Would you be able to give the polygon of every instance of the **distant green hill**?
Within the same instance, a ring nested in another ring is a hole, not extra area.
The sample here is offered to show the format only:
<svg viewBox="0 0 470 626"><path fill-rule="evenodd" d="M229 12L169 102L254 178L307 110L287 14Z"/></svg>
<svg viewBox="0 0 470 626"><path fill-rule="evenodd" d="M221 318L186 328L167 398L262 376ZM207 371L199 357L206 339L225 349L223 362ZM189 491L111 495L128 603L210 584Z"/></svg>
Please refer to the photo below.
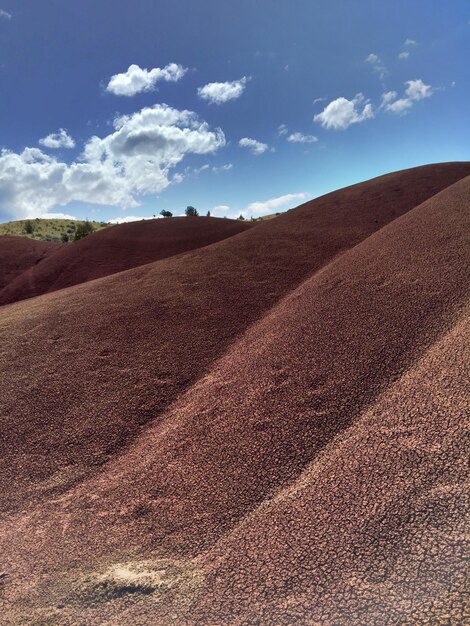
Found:
<svg viewBox="0 0 470 626"><path fill-rule="evenodd" d="M78 224L83 223L83 220L61 219L43 219L37 218L29 220L22 220L0 223L0 236L21 236L43 241L63 241L63 236L67 235L70 241L74 239L75 231ZM91 223L95 231L111 225L105 222L98 222L92 221ZM28 232L32 229L32 233Z"/></svg>

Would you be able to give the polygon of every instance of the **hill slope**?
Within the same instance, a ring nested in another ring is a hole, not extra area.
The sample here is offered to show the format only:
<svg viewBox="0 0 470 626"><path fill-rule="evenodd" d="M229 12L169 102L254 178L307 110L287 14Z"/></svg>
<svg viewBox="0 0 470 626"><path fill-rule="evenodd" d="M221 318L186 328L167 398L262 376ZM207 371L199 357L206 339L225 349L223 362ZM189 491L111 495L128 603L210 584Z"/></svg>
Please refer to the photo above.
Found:
<svg viewBox="0 0 470 626"><path fill-rule="evenodd" d="M307 623L370 624L388 610L401 623L419 618L434 623L461 610L459 534L462 526L461 463L463 372L458 360L452 363L455 345L468 337L462 323L468 296L470 176L459 181L470 166L446 164L397 173L331 194L212 246L2 308L0 313L2 392L1 470L7 487L2 494L3 520L0 547L9 576L2 589L12 618L99 623ZM444 500L450 503L448 516L442 514ZM430 379L440 365L448 369ZM440 181L442 192L430 193ZM420 411L429 412L430 425Z"/></svg>
<svg viewBox="0 0 470 626"><path fill-rule="evenodd" d="M107 228L83 238L77 242L60 246L55 253L39 264L35 265L11 282L0 293L0 305L32 297L112 274L211 244L248 229L254 225L249 222L202 217L196 218L183 218L149 220L129 223Z"/></svg>
<svg viewBox="0 0 470 626"><path fill-rule="evenodd" d="M4 287L29 269L34 266L57 250L58 244L35 241L27 238L19 237L2 237L0 240L0 295Z"/></svg>
<svg viewBox="0 0 470 626"><path fill-rule="evenodd" d="M93 472L132 440L149 420L153 420L190 385L200 378L234 339L291 290L341 252L347 250L401 214L413 208L413 203L470 171L469 164L440 164L392 174L323 196L292 211L211 246L160 261L0 309L1 369L5 374L0 397L2 434L0 467L11 486L0 497L9 506L22 506L26 496L40 500L45 493L63 490ZM58 473L62 477L51 485L50 478Z"/></svg>

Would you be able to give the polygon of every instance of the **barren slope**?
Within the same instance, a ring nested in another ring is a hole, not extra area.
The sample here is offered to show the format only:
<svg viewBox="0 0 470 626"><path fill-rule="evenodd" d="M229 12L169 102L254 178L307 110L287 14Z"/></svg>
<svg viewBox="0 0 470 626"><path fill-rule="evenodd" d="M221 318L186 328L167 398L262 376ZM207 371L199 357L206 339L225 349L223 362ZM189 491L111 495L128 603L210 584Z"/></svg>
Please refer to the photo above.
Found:
<svg viewBox="0 0 470 626"><path fill-rule="evenodd" d="M42 260L49 256L59 248L59 244L42 242L23 237L5 237L0 237L0 299L3 288L24 272L37 264Z"/></svg>
<svg viewBox="0 0 470 626"><path fill-rule="evenodd" d="M388 175L321 197L277 218L211 246L6 307L0 309L0 368L3 373L0 398L2 438L0 442L0 467L9 487L1 494L3 507L22 507L26 499L62 492L110 459L137 435L146 422L153 420L191 384L195 382L238 335L289 291L335 256L359 242L391 220L412 208L417 202L470 171L469 163L431 165Z"/></svg>
<svg viewBox="0 0 470 626"><path fill-rule="evenodd" d="M463 511L460 493L464 371L453 344L468 337L461 326L445 337L462 313L468 295L470 178L464 179L404 215L343 254L303 283L254 325L215 363L216 349L206 361L207 372L125 450L64 495L59 495L77 464L64 465L60 441L73 460L81 447L66 431L74 426L68 415L62 433L43 411L47 440L36 425L31 432L40 451L52 439L56 473L51 477L46 457L33 465L21 441L34 441L31 433L18 436L19 452L8 457L5 472L14 486L13 466L18 470L17 490L32 478L31 496L48 496L36 508L5 517L1 548L12 581L5 589L10 602L31 603L37 616L53 615L65 624L81 618L85 623L202 623L310 623L364 624L364 615L377 620L388 608L398 620L422 618L425 623L441 623L448 611L461 611L459 536ZM82 418L76 429L86 441L82 455L109 433ZM41 306L62 302L57 294L31 301L34 318L44 324ZM259 233L258 228L205 250L205 254L221 254L221 247ZM68 291L69 299L84 293L96 303L96 292L87 285ZM94 283L113 298L114 277ZM450 496L448 514L442 514L441 480ZM16 326L22 304L4 309ZM152 276L164 261L147 268L140 281ZM25 491L10 494L10 502L25 501ZM427 411L436 422L427 424L420 411ZM239 301L235 298L225 310L226 318ZM301 484L293 490L287 486L300 476ZM295 222L296 210L282 220ZM437 375L441 355L444 371ZM442 515L435 531L434 516ZM198 260L197 252L183 259ZM440 441L443 454L434 454ZM15 429L6 423L8 437ZM426 375L427 392L421 393ZM42 481L38 469L46 468Z"/></svg>
<svg viewBox="0 0 470 626"><path fill-rule="evenodd" d="M254 223L203 217L197 218L179 218L148 220L129 223L103 229L76 242L58 247L55 253L17 277L0 294L0 305L25 299L112 274L211 244L246 230L254 225Z"/></svg>

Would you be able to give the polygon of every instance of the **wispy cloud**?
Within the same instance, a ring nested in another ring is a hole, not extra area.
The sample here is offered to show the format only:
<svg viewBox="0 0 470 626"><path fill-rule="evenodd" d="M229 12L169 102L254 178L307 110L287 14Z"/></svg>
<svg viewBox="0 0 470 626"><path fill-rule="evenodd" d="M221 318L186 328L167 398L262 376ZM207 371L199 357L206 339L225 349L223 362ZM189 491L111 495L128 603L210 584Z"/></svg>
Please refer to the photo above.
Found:
<svg viewBox="0 0 470 626"><path fill-rule="evenodd" d="M279 136L283 136L288 134L288 129L286 125L285 124L281 124L278 128L277 131Z"/></svg>
<svg viewBox="0 0 470 626"><path fill-rule="evenodd" d="M242 147L247 148L255 155L260 155L267 151L269 147L267 144L263 143L251 138L245 137L239 140L239 146Z"/></svg>
<svg viewBox="0 0 470 626"><path fill-rule="evenodd" d="M382 82L387 74L387 69L381 59L376 53L371 53L366 57L365 62L371 66L373 70L379 77Z"/></svg>
<svg viewBox="0 0 470 626"><path fill-rule="evenodd" d="M219 173L228 171L232 169L233 168L233 164L232 163L228 163L221 166L214 166L212 167L212 171L215 173Z"/></svg>
<svg viewBox="0 0 470 626"><path fill-rule="evenodd" d="M351 100L341 97L329 103L322 112L314 116L314 121L321 124L324 128L329 129L342 130L347 129L350 125L362 122L375 116L371 104L364 98L363 94L359 93Z"/></svg>
<svg viewBox="0 0 470 626"><path fill-rule="evenodd" d="M2 9L0 9L0 18L11 20L13 16L12 13L6 11Z"/></svg>
<svg viewBox="0 0 470 626"><path fill-rule="evenodd" d="M291 134L287 137L287 141L293 143L313 143L318 141L318 137L311 135L306 135L299 132L296 132Z"/></svg>
<svg viewBox="0 0 470 626"><path fill-rule="evenodd" d="M181 79L187 71L187 68L175 63L171 63L162 68L154 68L150 70L142 68L135 64L129 66L126 72L117 74L112 76L106 88L107 91L115 95L130 97L142 92L146 92L155 90L157 82L162 81L175 82Z"/></svg>
<svg viewBox="0 0 470 626"><path fill-rule="evenodd" d="M153 219L160 219L163 217L159 215L154 217L152 216L138 216L129 215L115 218L109 220L109 224L121 224L133 222L138 221Z"/></svg>
<svg viewBox="0 0 470 626"><path fill-rule="evenodd" d="M307 200L310 194L303 192L298 193L291 193L261 201L253 202L247 205L245 209L241 212L244 217L246 217L265 215L277 212L283 209L291 208L303 201Z"/></svg>
<svg viewBox="0 0 470 626"><path fill-rule="evenodd" d="M403 46L417 46L418 44L419 43L415 40L410 38L407 38L404 42Z"/></svg>
<svg viewBox="0 0 470 626"><path fill-rule="evenodd" d="M250 77L243 76L241 79L229 82L217 82L209 83L198 89L198 94L200 98L207 101L212 104L220 105L231 100L239 98L244 91Z"/></svg>
<svg viewBox="0 0 470 626"><path fill-rule="evenodd" d="M236 218L241 215L246 219L253 217L257 217L283 211L283 210L292 208L305 201L311 196L306 192L300 192L298 193L293 193L271 198L267 200L253 202L249 204L242 210L235 210L227 205L220 205L216 206L211 209L211 215L224 216Z"/></svg>
<svg viewBox="0 0 470 626"><path fill-rule="evenodd" d="M403 51L398 54L398 58L401 60L405 60L409 58L410 54L410 52L408 51Z"/></svg>

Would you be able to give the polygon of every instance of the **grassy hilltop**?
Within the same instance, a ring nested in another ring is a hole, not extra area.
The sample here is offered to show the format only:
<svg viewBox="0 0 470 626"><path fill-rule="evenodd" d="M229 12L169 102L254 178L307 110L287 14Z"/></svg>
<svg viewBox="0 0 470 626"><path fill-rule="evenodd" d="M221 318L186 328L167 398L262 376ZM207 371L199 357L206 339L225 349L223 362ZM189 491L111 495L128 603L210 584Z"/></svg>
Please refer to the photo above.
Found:
<svg viewBox="0 0 470 626"><path fill-rule="evenodd" d="M41 241L63 241L63 237L67 235L69 240L73 240L77 226L83 223L83 220L63 219L45 219L35 218L37 219L12 221L4 223L0 223L0 236L22 236ZM109 223L92 221L91 223L95 231L96 231L111 225Z"/></svg>

